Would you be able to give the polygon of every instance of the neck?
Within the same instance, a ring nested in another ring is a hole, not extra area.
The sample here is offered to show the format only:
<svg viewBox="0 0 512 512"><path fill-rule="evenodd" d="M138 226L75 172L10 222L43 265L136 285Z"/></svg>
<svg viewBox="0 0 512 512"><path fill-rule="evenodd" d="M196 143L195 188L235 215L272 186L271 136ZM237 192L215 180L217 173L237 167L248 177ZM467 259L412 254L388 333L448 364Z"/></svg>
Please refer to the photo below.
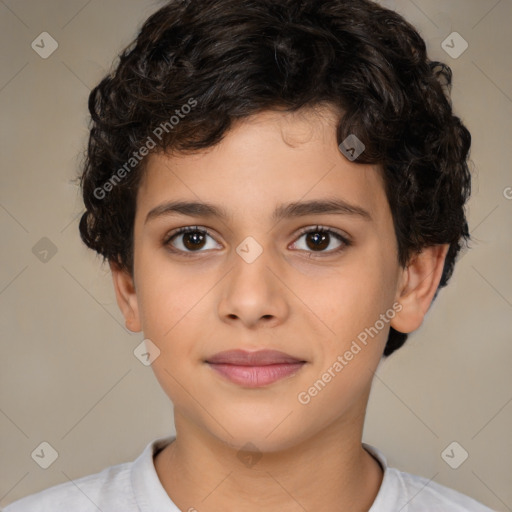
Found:
<svg viewBox="0 0 512 512"><path fill-rule="evenodd" d="M283 512L305 510L339 511L344 510L367 512L375 499L382 481L383 474L379 464L361 445L362 421L351 421L348 425L335 422L313 436L287 449L269 453L240 452L188 421L175 410L176 439L155 457L155 468L164 488L176 505L182 510L196 510L202 512L225 510L243 510L248 512L266 510Z"/></svg>

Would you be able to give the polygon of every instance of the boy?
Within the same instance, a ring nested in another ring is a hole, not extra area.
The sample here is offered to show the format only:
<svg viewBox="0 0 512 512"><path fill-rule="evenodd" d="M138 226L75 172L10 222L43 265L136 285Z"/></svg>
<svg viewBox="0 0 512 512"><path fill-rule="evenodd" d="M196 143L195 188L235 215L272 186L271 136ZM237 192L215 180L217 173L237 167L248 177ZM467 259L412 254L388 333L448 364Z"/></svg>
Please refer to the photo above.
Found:
<svg viewBox="0 0 512 512"><path fill-rule="evenodd" d="M471 189L467 163L471 135L453 113L445 92L451 82L450 68L427 58L423 39L401 16L367 0L188 0L172 0L146 21L135 42L122 53L117 69L93 90L88 101L93 123L81 182L86 210L79 225L82 239L110 263L118 304L131 331L144 333L148 357L158 380L174 405L177 436L152 441L136 461L107 468L102 472L57 486L10 504L5 512L32 511L301 511L490 511L477 501L429 480L387 467L383 453L360 441L373 375L380 361L402 346L408 334L419 327L439 288L448 284L459 249L470 238L463 208Z"/></svg>

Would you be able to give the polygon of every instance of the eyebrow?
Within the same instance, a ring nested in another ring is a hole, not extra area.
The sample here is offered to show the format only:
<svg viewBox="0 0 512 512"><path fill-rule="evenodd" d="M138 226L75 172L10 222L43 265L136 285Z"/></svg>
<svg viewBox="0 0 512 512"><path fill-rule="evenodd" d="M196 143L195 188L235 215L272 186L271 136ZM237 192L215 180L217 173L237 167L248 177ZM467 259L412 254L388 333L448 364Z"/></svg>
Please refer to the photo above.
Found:
<svg viewBox="0 0 512 512"><path fill-rule="evenodd" d="M331 198L333 199L314 200L302 202L295 202L278 205L274 211L271 219L276 222L284 219L301 217L311 215L330 214L347 215L356 216L368 221L373 220L369 212L359 206L351 204L339 198ZM209 218L216 217L227 220L230 216L226 210L221 206L205 202L183 201L173 201L164 203L152 209L146 216L145 223L153 219L165 216L178 215Z"/></svg>

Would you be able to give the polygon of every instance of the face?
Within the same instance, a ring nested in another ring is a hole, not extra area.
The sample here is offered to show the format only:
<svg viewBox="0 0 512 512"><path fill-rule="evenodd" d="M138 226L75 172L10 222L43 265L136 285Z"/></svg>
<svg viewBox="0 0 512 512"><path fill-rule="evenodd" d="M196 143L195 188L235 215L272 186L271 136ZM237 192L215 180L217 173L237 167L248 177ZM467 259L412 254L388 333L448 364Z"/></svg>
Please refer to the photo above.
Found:
<svg viewBox="0 0 512 512"><path fill-rule="evenodd" d="M237 123L219 145L192 155L152 155L138 193L134 231L134 259L133 290L126 274L117 291L129 328L142 331L161 352L151 365L160 384L175 406L175 414L237 449L252 441L263 452L287 448L316 435L331 425L355 423L364 412L373 374L380 360L390 327L396 322L402 272L397 260L397 247L392 218L379 168L351 162L339 151L335 136L335 117L328 111L300 113L265 112ZM277 350L294 358L301 363L275 366L277 374L259 368L251 374L237 366L229 378L207 361L220 352L239 349L244 351ZM219 212L189 208L173 209L171 203L178 202L207 203ZM311 208L312 202L345 203L345 208Z"/></svg>

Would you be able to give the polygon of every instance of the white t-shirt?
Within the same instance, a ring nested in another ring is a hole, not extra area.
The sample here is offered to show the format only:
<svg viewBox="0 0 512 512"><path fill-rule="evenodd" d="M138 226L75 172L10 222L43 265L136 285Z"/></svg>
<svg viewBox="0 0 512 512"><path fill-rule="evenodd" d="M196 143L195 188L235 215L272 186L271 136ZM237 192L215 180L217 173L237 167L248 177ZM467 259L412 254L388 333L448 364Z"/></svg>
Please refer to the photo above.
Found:
<svg viewBox="0 0 512 512"><path fill-rule="evenodd" d="M176 437L172 436L151 441L135 461L107 467L100 472L54 486L11 503L3 511L5 512L183 512L172 501L161 484L155 469L153 457ZM496 512L491 509L460 493L422 477L403 472L396 469L387 467L387 460L381 451L363 442L363 447L378 460L384 471L383 481L375 500L369 512Z"/></svg>

